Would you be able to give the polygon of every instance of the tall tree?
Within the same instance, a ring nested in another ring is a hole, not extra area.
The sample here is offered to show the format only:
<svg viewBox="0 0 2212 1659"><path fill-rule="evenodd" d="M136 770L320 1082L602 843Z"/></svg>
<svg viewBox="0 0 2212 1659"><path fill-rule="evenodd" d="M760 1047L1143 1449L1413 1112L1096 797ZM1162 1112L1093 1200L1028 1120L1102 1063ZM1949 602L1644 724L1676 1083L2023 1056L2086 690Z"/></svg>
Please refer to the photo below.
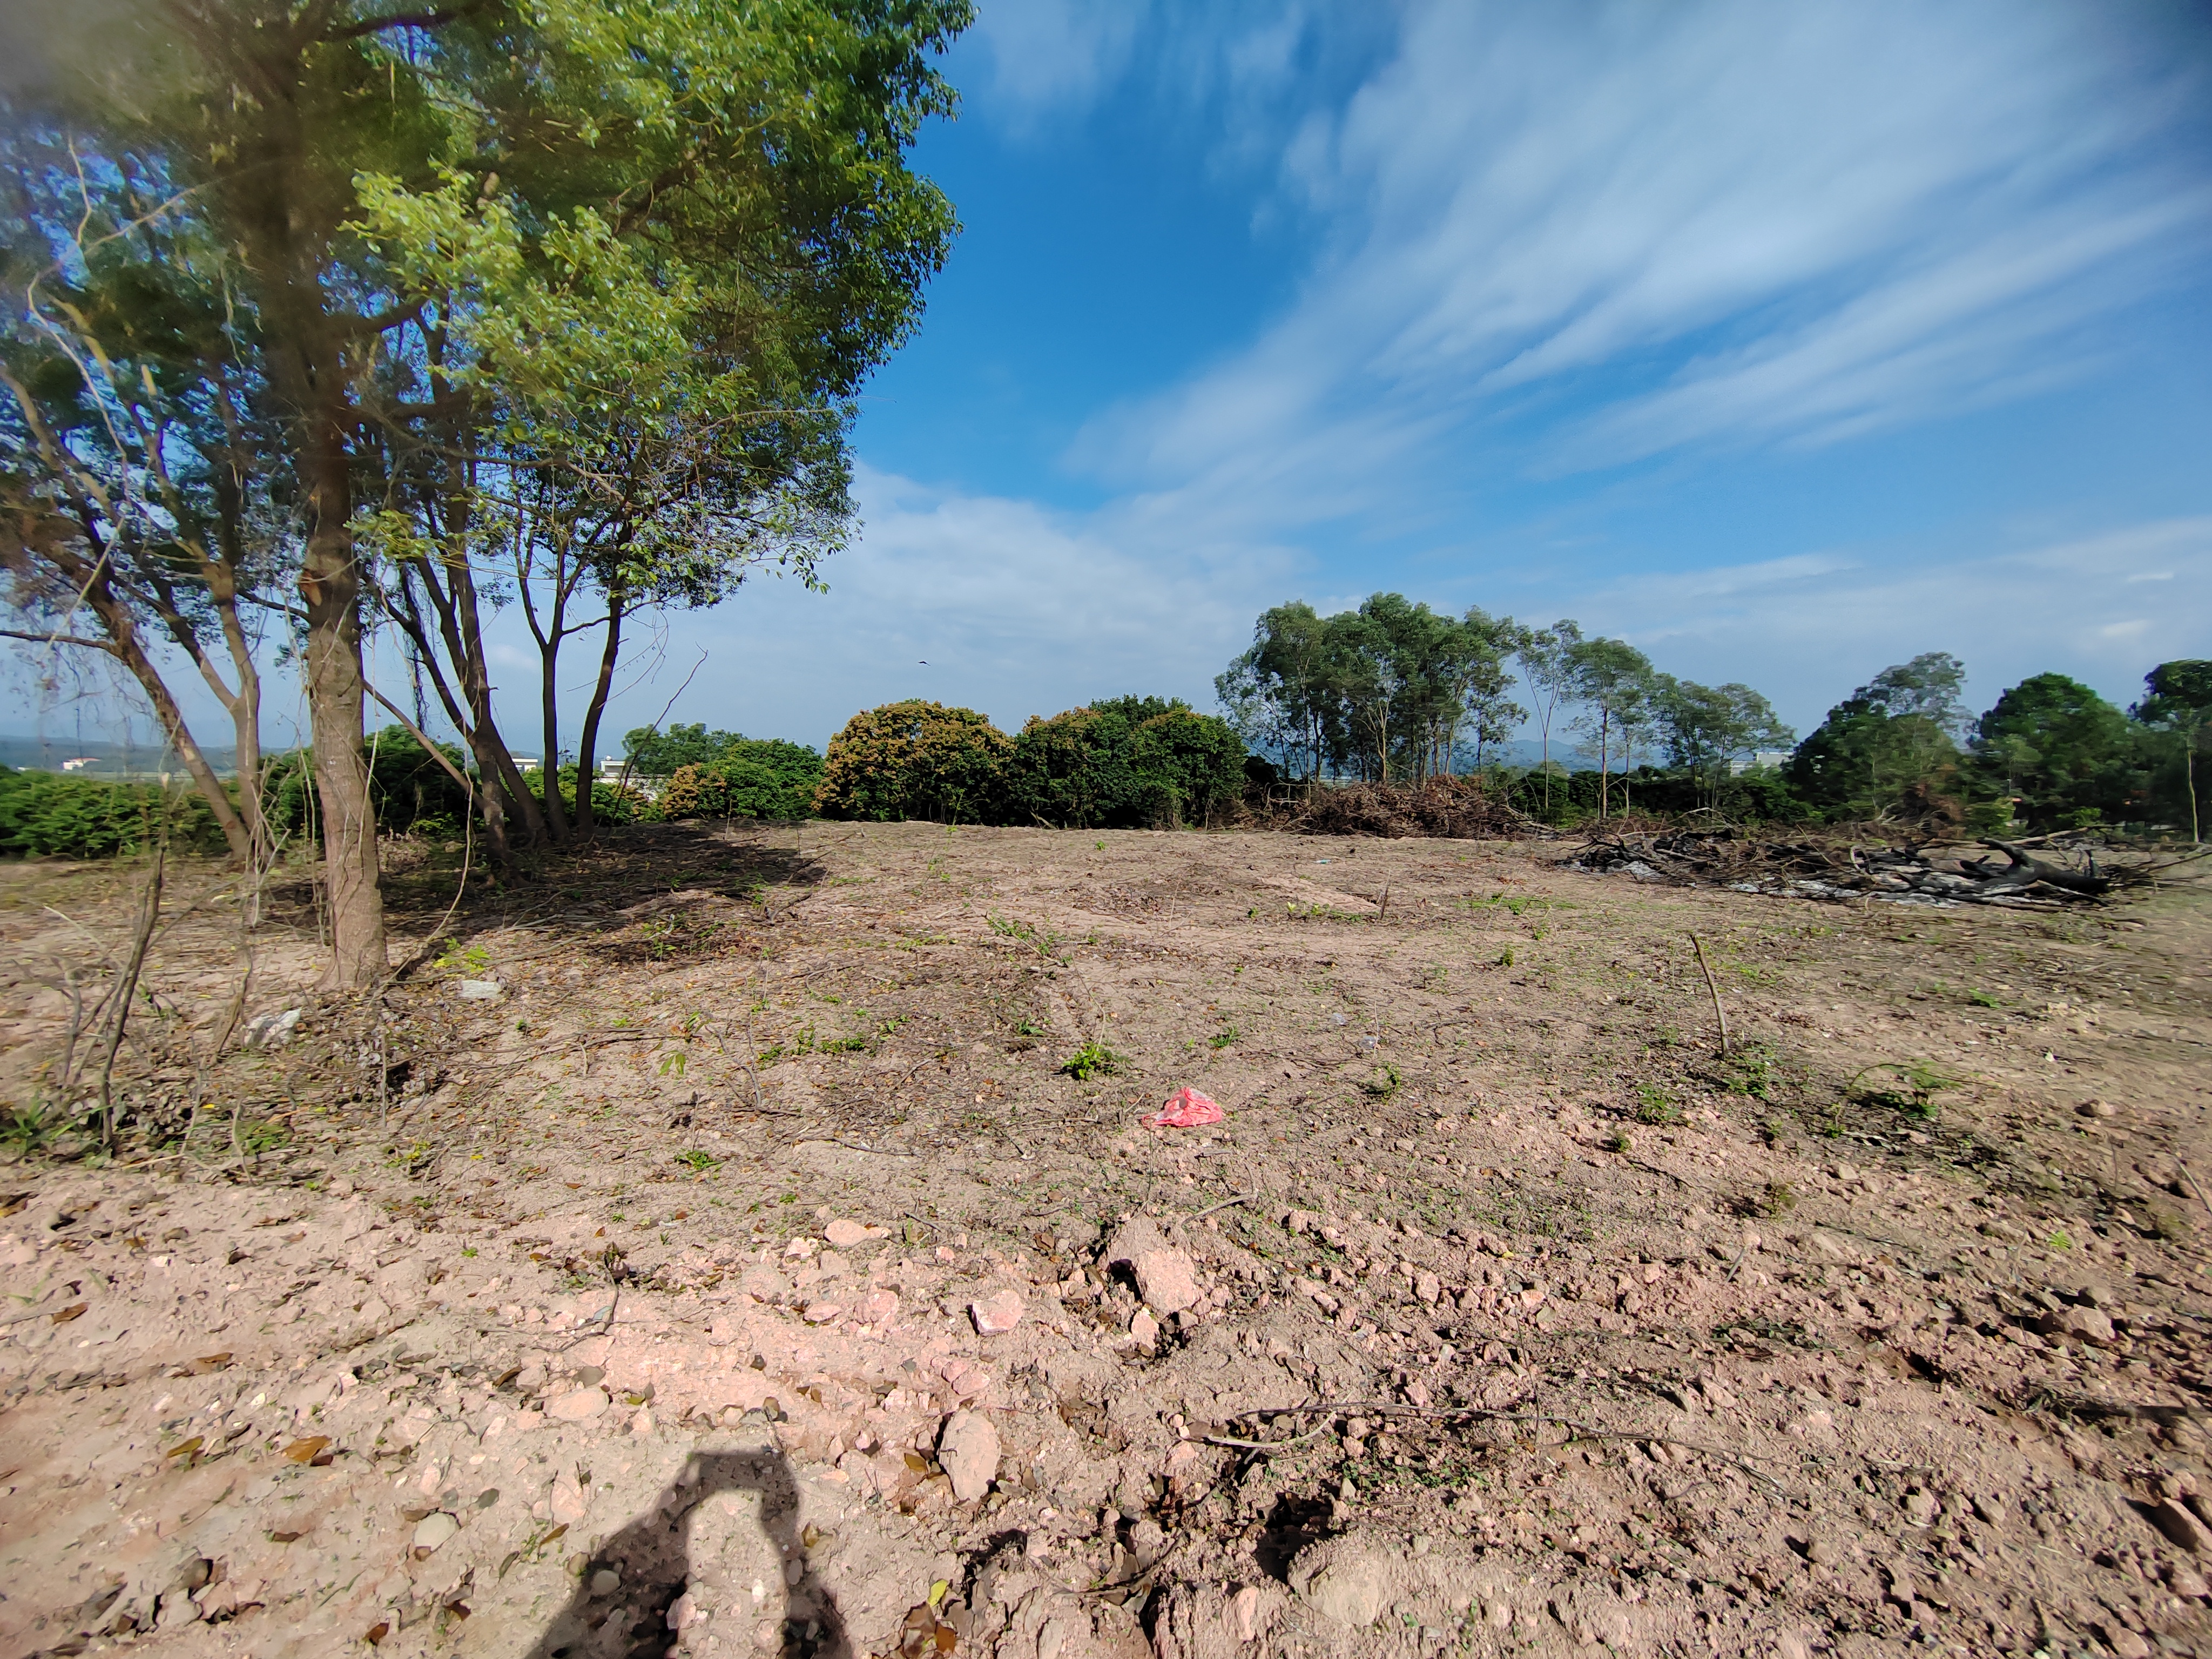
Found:
<svg viewBox="0 0 2212 1659"><path fill-rule="evenodd" d="M225 838L234 861L257 873L270 863L270 838L262 810L260 601L278 579L293 548L282 482L264 471L265 434L252 364L226 314L223 251L161 216L153 181L137 166L82 167L40 129L0 129L0 161L12 204L0 263L10 308L0 349L0 500L11 522L0 560L9 575L8 602L21 626L0 634L41 645L100 652L132 677ZM224 787L164 665L179 655L229 716L238 790ZM258 883L242 889L250 921Z"/></svg>
<svg viewBox="0 0 2212 1659"><path fill-rule="evenodd" d="M1578 623L1563 618L1547 628L1525 629L1521 636L1516 653L1524 679L1528 685L1540 726L1545 810L1549 811L1552 772L1548 742L1558 708L1574 696L1577 683L1574 652L1583 637Z"/></svg>
<svg viewBox="0 0 2212 1659"><path fill-rule="evenodd" d="M1705 784L1708 805L1717 808L1723 787L1731 774L1731 763L1759 750L1786 746L1793 736L1763 695L1741 682L1711 687L1662 674L1656 683L1658 716L1672 762Z"/></svg>
<svg viewBox="0 0 2212 1659"><path fill-rule="evenodd" d="M1612 764L1622 739L1640 725L1654 690L1654 670L1647 656L1624 641L1601 637L1577 642L1567 653L1573 693L1587 711L1577 724L1598 739L1601 821L1608 816Z"/></svg>
<svg viewBox="0 0 2212 1659"><path fill-rule="evenodd" d="M655 381L630 371L699 355L701 379L730 408L815 426L910 325L954 226L944 196L903 165L921 119L951 105L929 59L970 16L967 0L788 0L761 7L610 5L600 0L476 0L448 9L395 12L362 0L46 0L9 9L0 46L11 119L54 134L95 169L143 168L167 217L196 222L221 249L301 520L300 666L311 708L337 985L367 984L385 970L384 926L362 738L365 554L356 518L364 503L407 514L436 556L438 648L461 651L457 701L481 729L471 676L482 635L473 528L486 444L527 447L549 426Z"/></svg>
<svg viewBox="0 0 2212 1659"><path fill-rule="evenodd" d="M1331 679L1331 644L1324 620L1305 602L1292 602L1265 611L1256 621L1252 644L1215 679L1216 693L1229 723L1253 750L1276 760L1291 777L1310 782L1319 777L1333 745L1333 728L1340 720Z"/></svg>
<svg viewBox="0 0 2212 1659"><path fill-rule="evenodd" d="M1960 661L1947 653L1929 653L1885 670L1829 712L1822 725L1797 746L1785 769L1790 785L1802 798L1823 806L1868 817L1883 817L1901 807L1923 813L1958 782L1961 757L1960 744L1969 721L1961 701L1965 671Z"/></svg>
<svg viewBox="0 0 2212 1659"><path fill-rule="evenodd" d="M2192 844L2202 845L2201 817L2194 762L2198 750L2212 745L2212 659L2179 659L2159 665L2146 677L2146 696L2130 711L2134 717L2152 728L2169 732L2178 738L2183 761L2185 796Z"/></svg>
<svg viewBox="0 0 2212 1659"><path fill-rule="evenodd" d="M2037 829L2079 827L2122 815L2136 785L2135 734L2122 711L2088 687L2060 673L2045 673L2032 677L2004 692L1977 725L1973 744L1976 758L1992 782L2011 798L2019 814Z"/></svg>

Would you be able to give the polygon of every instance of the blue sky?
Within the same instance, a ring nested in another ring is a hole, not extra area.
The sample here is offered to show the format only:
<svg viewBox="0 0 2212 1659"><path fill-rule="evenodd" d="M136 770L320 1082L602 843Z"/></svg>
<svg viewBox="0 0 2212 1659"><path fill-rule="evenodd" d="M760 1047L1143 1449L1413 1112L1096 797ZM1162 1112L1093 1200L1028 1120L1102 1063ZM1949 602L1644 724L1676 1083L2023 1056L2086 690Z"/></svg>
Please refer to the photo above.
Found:
<svg viewBox="0 0 2212 1659"><path fill-rule="evenodd" d="M916 158L952 195L965 226L917 336L868 387L855 437L863 528L818 596L769 580L710 614L675 617L631 669L611 731L651 720L697 663L672 717L821 744L855 709L913 694L981 708L1004 726L1124 690L1178 693L1201 705L1262 607L1292 597L1340 609L1378 589L1626 636L1683 678L1757 684L1800 731L1885 665L1939 648L1965 659L1977 708L2027 673L2057 668L2127 702L2153 662L2212 647L2212 29L2201 6L2015 0L1623 5L983 0L981 21L946 60L963 110L927 133ZM501 703L526 726L536 690L517 651Z"/></svg>
<svg viewBox="0 0 2212 1659"><path fill-rule="evenodd" d="M1261 606L1295 596L1334 609L1378 589L1625 635L1682 677L1759 684L1800 729L1887 664L1936 648L1963 656L1980 704L2027 672L2063 669L2125 701L2163 657L2212 654L2212 93L2204 15L2178 5L1267 5L989 3L947 63L964 108L920 149L967 226L918 336L871 386L856 437L866 527L820 597L769 586L669 631L671 670L710 653L677 714L820 742L854 708L909 694L979 706L1005 725L1124 689L1177 692L1201 704Z"/></svg>

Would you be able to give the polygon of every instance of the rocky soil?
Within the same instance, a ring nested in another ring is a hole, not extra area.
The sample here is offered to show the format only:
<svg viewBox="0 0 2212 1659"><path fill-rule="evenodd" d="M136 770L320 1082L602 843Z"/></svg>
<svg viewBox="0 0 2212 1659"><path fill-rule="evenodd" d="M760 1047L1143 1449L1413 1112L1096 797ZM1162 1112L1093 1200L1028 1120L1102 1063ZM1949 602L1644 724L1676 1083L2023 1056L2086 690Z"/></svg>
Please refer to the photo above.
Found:
<svg viewBox="0 0 2212 1659"><path fill-rule="evenodd" d="M2063 916L1665 889L1558 868L1556 850L1504 843L808 824L639 830L504 893L470 884L438 948L376 998L318 998L311 893L274 893L237 1024L253 1041L211 1059L245 961L220 871L173 870L117 1082L130 1133L112 1161L34 1121L73 1006L128 948L137 873L24 865L0 873L15 1161L0 1169L0 1654L996 1655L1001 1659L1547 1653L2187 1653L2212 1649L2206 1212L2207 907L2191 890ZM400 961L453 901L453 855L393 848ZM1226 1109L1218 1126L1153 1129L1143 1119L1187 1084Z"/></svg>

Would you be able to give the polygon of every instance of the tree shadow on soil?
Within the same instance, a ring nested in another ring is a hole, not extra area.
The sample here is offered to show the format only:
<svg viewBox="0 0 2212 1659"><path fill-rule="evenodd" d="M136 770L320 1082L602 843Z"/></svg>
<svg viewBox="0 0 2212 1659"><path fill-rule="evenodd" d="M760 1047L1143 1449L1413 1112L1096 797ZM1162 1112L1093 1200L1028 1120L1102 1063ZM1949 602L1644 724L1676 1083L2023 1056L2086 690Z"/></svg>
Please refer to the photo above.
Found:
<svg viewBox="0 0 2212 1659"><path fill-rule="evenodd" d="M702 1504L723 1493L757 1493L759 1498L759 1525L780 1562L800 1564L800 1577L788 1587L780 1651L785 1659L853 1659L854 1650L834 1595L808 1567L799 1529L797 1485L788 1462L779 1449L763 1449L694 1454L651 1510L609 1538L586 1566L572 1597L529 1651L529 1659L644 1659L670 1652L678 1639L667 1618L694 1573L691 1549L692 1517ZM619 1584L607 1595L592 1595L594 1577L607 1569L617 1575ZM740 1618L741 1604L717 1607L712 1615L716 1623ZM766 1616L775 1598L773 1590L760 1611ZM735 1632L724 1629L725 1648ZM752 1644L747 1632L738 1644Z"/></svg>

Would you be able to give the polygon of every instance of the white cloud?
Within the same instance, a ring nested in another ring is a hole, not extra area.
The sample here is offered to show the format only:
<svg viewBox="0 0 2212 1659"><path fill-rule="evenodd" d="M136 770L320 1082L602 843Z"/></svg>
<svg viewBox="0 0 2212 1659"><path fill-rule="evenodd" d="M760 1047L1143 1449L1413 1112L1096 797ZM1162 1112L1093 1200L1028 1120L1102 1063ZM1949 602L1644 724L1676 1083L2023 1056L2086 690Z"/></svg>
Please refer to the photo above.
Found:
<svg viewBox="0 0 2212 1659"><path fill-rule="evenodd" d="M1287 556L1248 545L1200 554L1158 540L1125 513L1063 517L1027 501L937 490L863 467L856 482L866 527L854 546L826 568L827 595L771 580L749 585L713 612L669 617L655 681L619 699L608 726L609 748L626 728L652 720L703 647L708 658L671 718L821 744L857 710L912 696L980 708L1011 730L1032 714L1050 714L1092 697L1132 691L1180 695L1210 708L1212 678L1248 641L1255 611L1293 580ZM507 616L497 625L520 634L520 622ZM524 699L502 697L511 719Z"/></svg>
<svg viewBox="0 0 2212 1659"><path fill-rule="evenodd" d="M2158 661L2199 654L2212 624L2212 516L2160 520L2019 550L1948 559L1837 553L1729 568L1632 576L1562 597L1589 630L1622 635L1685 678L1743 680L1766 690L1802 732L1818 721L1828 706L1886 666L1924 651L1948 650L1966 662L1972 701L1986 707L2003 688L2038 672L2068 672L2124 704L2141 695L2141 677ZM2175 583L2155 616L2138 615L2139 596L2126 591L2141 576Z"/></svg>
<svg viewBox="0 0 2212 1659"><path fill-rule="evenodd" d="M1025 132L1052 118L1082 114L1126 70L1139 34L1150 21L1146 0L991 0L981 9L971 35L989 60L990 71L981 101L989 113L1006 126Z"/></svg>
<svg viewBox="0 0 2212 1659"><path fill-rule="evenodd" d="M1340 106L1316 106L1283 146L1283 188L1321 220L1325 249L1297 301L1242 351L1164 394L1095 420L1073 453L1102 475L1172 494L1174 507L1238 501L1262 523L1339 514L1399 493L1471 419L1510 410L1539 470L1607 465L1690 444L1826 441L2027 394L2100 362L2100 320L2190 272L2207 250L2212 182L2191 133L2204 90L2180 58L2160 60L2159 14L2001 3L1920 4L1484 5L1436 0L1407 8L1397 52Z"/></svg>

